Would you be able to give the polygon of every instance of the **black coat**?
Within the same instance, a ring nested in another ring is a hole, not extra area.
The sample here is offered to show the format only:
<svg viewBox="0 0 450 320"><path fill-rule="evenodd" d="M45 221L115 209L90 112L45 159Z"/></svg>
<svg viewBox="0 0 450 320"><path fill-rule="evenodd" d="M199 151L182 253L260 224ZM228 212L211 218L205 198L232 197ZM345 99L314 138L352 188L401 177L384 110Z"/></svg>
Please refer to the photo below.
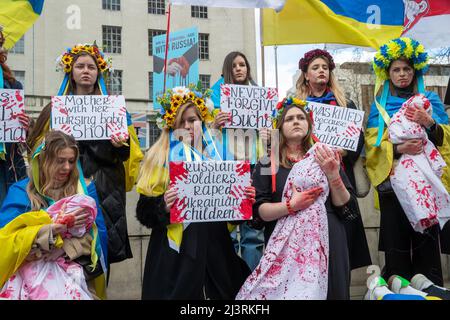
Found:
<svg viewBox="0 0 450 320"><path fill-rule="evenodd" d="M104 217L108 235L108 262L111 263L119 262L132 257L127 228L126 209L125 172L123 162L127 160L129 156L129 147L125 146L118 148L114 147L110 141L104 140L99 141L79 141L80 155L80 160L83 171L86 178L93 178L96 186L100 204Z"/></svg>
<svg viewBox="0 0 450 320"><path fill-rule="evenodd" d="M183 232L182 241L179 254L169 246L167 235L167 226L170 222L170 214L166 211L163 195L156 197L149 197L141 195L137 204L136 217L143 225L152 228L150 240L147 252L142 289L142 299L193 300L201 300L205 298L214 299L233 299L250 273L248 266L235 252L226 222L191 223Z"/></svg>
<svg viewBox="0 0 450 320"><path fill-rule="evenodd" d="M359 212L354 220L345 220L344 223L347 235L349 253L351 269L355 269L363 266L367 266L372 264L371 258L363 223L358 204L357 201L354 210ZM361 132L358 143L357 151L353 152L351 151L347 151L347 155L342 160L345 172L353 188L356 188L355 177L353 170L354 165L358 159L361 152L364 146L364 134L362 130ZM353 101L349 100L347 106L348 108L357 109Z"/></svg>
<svg viewBox="0 0 450 320"><path fill-rule="evenodd" d="M0 160L0 207L6 195L8 190L11 185L16 182L25 178L27 174L25 164L21 152L20 148L18 143L5 143L5 147L6 151L5 160ZM23 89L22 85L18 80L13 84L9 83L5 78L4 81L4 89Z"/></svg>

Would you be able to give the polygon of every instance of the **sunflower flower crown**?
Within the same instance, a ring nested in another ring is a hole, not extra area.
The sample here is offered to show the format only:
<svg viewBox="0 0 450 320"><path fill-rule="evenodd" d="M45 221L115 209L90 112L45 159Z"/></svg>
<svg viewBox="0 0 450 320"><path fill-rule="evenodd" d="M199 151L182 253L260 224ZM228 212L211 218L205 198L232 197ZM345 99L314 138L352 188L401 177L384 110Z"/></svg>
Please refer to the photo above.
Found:
<svg viewBox="0 0 450 320"><path fill-rule="evenodd" d="M400 38L396 38L381 46L379 50L375 55L373 65L374 70L377 77L378 78L383 81L389 79L388 68L392 62L402 57L412 61L414 69L422 74L427 71L429 58L422 44L417 41L407 37Z"/></svg>
<svg viewBox="0 0 450 320"><path fill-rule="evenodd" d="M102 74L107 71L112 72L112 58L108 57L105 57L104 53L99 49L95 42L92 44L78 44L71 48L68 48L66 52L57 58L56 62L57 64L57 71L63 71L66 73L71 73L75 56L83 52L87 53L94 58L99 69Z"/></svg>
<svg viewBox="0 0 450 320"><path fill-rule="evenodd" d="M188 102L192 102L197 108L201 116L202 122L212 122L214 119L213 115L214 105L210 97L212 92L211 88L203 91L200 81L197 85L191 84L187 87L183 86L176 87L169 89L161 96L157 97L157 102L162 105L156 119L157 126L161 129L167 128L172 129L174 128L175 121L178 110L181 106Z"/></svg>
<svg viewBox="0 0 450 320"><path fill-rule="evenodd" d="M304 100L302 100L292 96L287 96L289 97L286 97L281 101L277 103L276 107L272 112L272 117L273 127L276 128L277 123L280 119L286 106L293 105L295 105L302 108L306 106L307 102Z"/></svg>

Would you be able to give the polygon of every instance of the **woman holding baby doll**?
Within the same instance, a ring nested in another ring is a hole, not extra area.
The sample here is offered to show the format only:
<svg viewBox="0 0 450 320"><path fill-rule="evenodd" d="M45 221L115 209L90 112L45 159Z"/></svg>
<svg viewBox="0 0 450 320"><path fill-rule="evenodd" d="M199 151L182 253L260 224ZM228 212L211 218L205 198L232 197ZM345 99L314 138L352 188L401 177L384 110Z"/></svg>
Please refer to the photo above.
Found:
<svg viewBox="0 0 450 320"><path fill-rule="evenodd" d="M265 220L265 232L266 250L259 264L240 290L236 299L349 299L350 270L345 228L342 219L351 212L350 207L355 200L350 182L340 167L340 153L320 143L313 145L311 140L312 122L307 112L303 109L305 102L299 99L288 97L278 104L274 118L276 127L280 132L279 149L272 142L272 150L279 150L279 154L272 154L271 161L263 158L256 166L253 176L253 184L256 189L256 201L253 207L254 218Z"/></svg>
<svg viewBox="0 0 450 320"><path fill-rule="evenodd" d="M380 47L373 64L377 78L376 91L379 95L372 106L368 121L365 144L367 159L367 169L370 180L377 190L381 215L379 249L385 252L385 266L382 276L387 279L394 274L410 280L416 273L422 273L437 285L443 285L439 243L439 227L436 223L426 227L419 232L405 212L405 203L401 204L399 196L403 197L407 191L393 188L394 181L404 158L423 154L428 143L438 148L444 159L448 156L449 141L448 117L438 96L433 92L425 91L422 77L428 66L428 56L421 44L409 38L397 38ZM412 138L401 141L392 136L391 127L404 120L398 118L397 112L402 112L403 117L411 124L418 124L419 129L424 131L423 138ZM448 187L448 172L444 170L441 180ZM426 106L432 106L432 116L423 106L416 105L419 100ZM442 246L442 253L449 253L449 244ZM417 97L420 92L423 96Z"/></svg>
<svg viewBox="0 0 450 320"><path fill-rule="evenodd" d="M107 247L107 237L103 217L99 208L94 184L87 185L76 164L79 154L75 139L59 131L49 131L43 142L36 150L32 158L30 176L12 185L0 211L0 235L2 251L0 253L0 297L12 299L89 299L104 296L105 282L102 276L102 270L106 270L105 252ZM36 263L51 262L58 264L51 267L68 274L64 283L57 283L62 279L55 276L40 278L36 276ZM87 259L92 266L84 272L82 266L76 262ZM65 287L73 289L77 294L64 290ZM81 195L85 197L83 201L79 201ZM92 276L92 281L86 282ZM19 237L21 241L15 241Z"/></svg>

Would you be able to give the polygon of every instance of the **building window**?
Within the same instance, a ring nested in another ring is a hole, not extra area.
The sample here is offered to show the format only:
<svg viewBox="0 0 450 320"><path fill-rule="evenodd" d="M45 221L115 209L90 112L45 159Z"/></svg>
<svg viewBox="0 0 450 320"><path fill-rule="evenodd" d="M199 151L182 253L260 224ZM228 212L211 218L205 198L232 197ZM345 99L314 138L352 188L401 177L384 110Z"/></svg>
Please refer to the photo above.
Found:
<svg viewBox="0 0 450 320"><path fill-rule="evenodd" d="M24 54L24 46L25 48L24 40L24 36L23 36L15 43L14 47L9 50L9 53L16 54Z"/></svg>
<svg viewBox="0 0 450 320"><path fill-rule="evenodd" d="M209 58L209 34L199 33L199 59L202 60L208 60Z"/></svg>
<svg viewBox="0 0 450 320"><path fill-rule="evenodd" d="M208 17L208 8L205 6L191 6L191 17L198 18L207 19Z"/></svg>
<svg viewBox="0 0 450 320"><path fill-rule="evenodd" d="M120 0L102 0L102 8L105 10L120 11Z"/></svg>
<svg viewBox="0 0 450 320"><path fill-rule="evenodd" d="M13 70L13 74L16 80L20 82L24 87L25 84L25 71L21 71Z"/></svg>
<svg viewBox="0 0 450 320"><path fill-rule="evenodd" d="M210 87L210 77L212 76L208 75L200 74L199 77L199 79L201 83L203 89L211 88Z"/></svg>
<svg viewBox="0 0 450 320"><path fill-rule="evenodd" d="M152 101L153 101L153 72L149 72L149 76L148 80L149 86L149 100Z"/></svg>
<svg viewBox="0 0 450 320"><path fill-rule="evenodd" d="M151 147L157 140L161 132L156 123L156 122L151 121L149 124L149 147Z"/></svg>
<svg viewBox="0 0 450 320"><path fill-rule="evenodd" d="M121 52L121 29L123 28L116 26L102 26L103 42L104 53L113 53L120 54Z"/></svg>
<svg viewBox="0 0 450 320"><path fill-rule="evenodd" d="M109 94L112 95L121 95L122 93L122 70L114 70L114 72L109 74L106 81L106 86Z"/></svg>
<svg viewBox="0 0 450 320"><path fill-rule="evenodd" d="M148 13L151 14L155 14L164 15L165 13L165 1L163 0L148 0Z"/></svg>
<svg viewBox="0 0 450 320"><path fill-rule="evenodd" d="M163 30L150 29L149 31L148 29L148 34L149 52L149 56L152 56L153 54L153 37L156 36L164 34L166 34L166 32L167 31Z"/></svg>

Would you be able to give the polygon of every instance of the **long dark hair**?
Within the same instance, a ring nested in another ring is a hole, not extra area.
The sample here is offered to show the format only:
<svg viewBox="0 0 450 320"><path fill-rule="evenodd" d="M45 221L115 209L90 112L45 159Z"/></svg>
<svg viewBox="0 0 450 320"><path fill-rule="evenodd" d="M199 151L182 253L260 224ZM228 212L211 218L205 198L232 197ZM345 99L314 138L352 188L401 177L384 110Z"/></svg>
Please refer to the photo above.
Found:
<svg viewBox="0 0 450 320"><path fill-rule="evenodd" d="M236 57L241 56L244 60L246 64L247 69L247 73L246 84L250 84L250 81L252 81L251 70L250 65L246 57L243 53L236 51L232 51L234 52L231 52L225 57L222 70L222 74L224 78L224 82L227 84L233 84L234 82L232 71L233 69L233 62Z"/></svg>

